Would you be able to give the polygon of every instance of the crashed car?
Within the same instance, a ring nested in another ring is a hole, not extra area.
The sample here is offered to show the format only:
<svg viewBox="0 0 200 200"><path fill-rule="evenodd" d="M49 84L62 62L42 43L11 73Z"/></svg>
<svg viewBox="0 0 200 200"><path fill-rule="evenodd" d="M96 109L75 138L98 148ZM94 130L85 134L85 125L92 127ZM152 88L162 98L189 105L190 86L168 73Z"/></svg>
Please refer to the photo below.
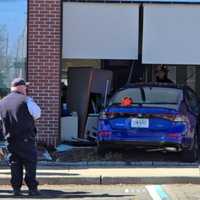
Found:
<svg viewBox="0 0 200 200"><path fill-rule="evenodd" d="M178 86L174 84L162 84L158 83L150 84L137 84L129 85L121 89L112 96L107 107L102 111L99 117L97 139L99 153L106 152L108 149L117 147L124 148L136 147L148 149L162 149L166 151L172 151L181 152L182 158L184 161L191 162L195 161L198 156L199 126L199 99L192 89L187 86Z"/></svg>

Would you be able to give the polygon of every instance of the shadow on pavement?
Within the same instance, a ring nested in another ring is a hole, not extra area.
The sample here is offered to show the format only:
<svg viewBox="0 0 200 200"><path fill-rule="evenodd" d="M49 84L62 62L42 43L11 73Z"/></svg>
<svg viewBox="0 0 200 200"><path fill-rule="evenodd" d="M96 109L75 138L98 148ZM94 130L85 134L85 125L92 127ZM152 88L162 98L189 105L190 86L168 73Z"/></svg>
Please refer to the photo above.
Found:
<svg viewBox="0 0 200 200"><path fill-rule="evenodd" d="M24 192L22 189L22 192L23 196L15 197L13 195L11 190L0 190L0 198L9 198L9 199L13 198L22 199L26 198L42 199L46 199L61 198L66 199L71 198L69 199L76 198L81 198L79 199L86 198L103 198L107 197L108 198L112 198L117 197L115 198L124 197L134 197L134 195L115 195L104 193L106 194L93 194L89 192L80 192L82 191L74 192L66 192L59 190L40 190L41 195L33 197L29 196L28 195L28 191L25 190Z"/></svg>

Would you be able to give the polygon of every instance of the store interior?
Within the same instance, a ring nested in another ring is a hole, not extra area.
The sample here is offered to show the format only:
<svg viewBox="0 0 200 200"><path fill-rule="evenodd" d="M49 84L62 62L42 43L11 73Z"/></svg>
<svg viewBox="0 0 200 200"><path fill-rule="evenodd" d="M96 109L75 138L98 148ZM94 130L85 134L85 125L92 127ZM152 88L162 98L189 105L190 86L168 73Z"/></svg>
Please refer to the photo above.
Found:
<svg viewBox="0 0 200 200"><path fill-rule="evenodd" d="M63 59L62 65L61 76L61 141L70 141L95 140L96 134L98 127L98 120L99 114L114 93L124 86L130 83L147 82L156 82L156 73L162 65L151 65L139 64L133 60L113 60L67 59ZM184 84L188 85L195 90L198 86L196 78L198 70L198 67L194 66L181 66L163 65L167 70L168 77L173 83L180 84Z"/></svg>

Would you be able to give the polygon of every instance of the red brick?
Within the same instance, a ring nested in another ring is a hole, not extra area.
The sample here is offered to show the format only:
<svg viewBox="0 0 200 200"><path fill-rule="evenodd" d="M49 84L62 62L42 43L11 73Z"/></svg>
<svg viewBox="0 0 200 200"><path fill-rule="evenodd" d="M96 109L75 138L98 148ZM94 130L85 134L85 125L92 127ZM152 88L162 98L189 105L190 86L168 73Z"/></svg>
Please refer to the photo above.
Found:
<svg viewBox="0 0 200 200"><path fill-rule="evenodd" d="M37 122L38 130L38 140L46 143L50 145L54 145L58 142L59 136L59 123L60 115L59 117L60 99L59 95L60 93L60 62L61 26L60 28L61 20L61 0L29 0L29 22L28 26L29 30L28 37L28 79L31 83L29 90L29 94L33 96L36 101L38 102L42 109L42 115L41 119Z"/></svg>

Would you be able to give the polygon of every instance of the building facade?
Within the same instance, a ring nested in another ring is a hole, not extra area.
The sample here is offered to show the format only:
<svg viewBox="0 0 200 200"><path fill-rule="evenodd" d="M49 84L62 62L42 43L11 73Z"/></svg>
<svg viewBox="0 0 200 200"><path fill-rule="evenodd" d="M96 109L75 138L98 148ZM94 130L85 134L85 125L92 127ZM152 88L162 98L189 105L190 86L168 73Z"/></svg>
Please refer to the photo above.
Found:
<svg viewBox="0 0 200 200"><path fill-rule="evenodd" d="M156 16L152 15L152 11L160 17L160 12L156 6L144 4L143 9L140 2L127 3L124 1L114 2L109 1L107 5L93 2L76 3L60 0L30 0L8 1L13 4L8 4L6 0L1 0L0 5L0 78L1 81L0 94L2 98L8 91L10 80L16 76L23 76L31 83L28 89L28 93L38 102L42 110L42 118L37 122L38 130L38 141L54 146L60 141L61 91L61 80L65 81L65 74L68 67L79 66L83 67L90 66L97 68L110 69L116 74L114 80L117 89L129 75L129 70L132 64L132 60L139 58L141 63L143 59L145 65L140 64L138 70L139 74L143 74L146 81L150 75L143 73L145 69L151 75L153 70L149 70L153 64L169 64L171 78L178 83L188 84L199 92L200 85L197 76L200 72L198 66L200 62L197 51L200 43L199 39L192 40L194 48L193 51L195 55L194 61L185 59L185 63L176 62L176 54L170 62L170 57L165 57L168 53L170 45L162 49L161 40L157 43L161 46L153 48L156 42L152 43L153 39L158 39L159 37L148 38L151 34L154 35L155 30L145 26L149 19L155 20L161 18ZM199 4L185 6L184 2L178 9L177 4L168 6L160 6L162 13L167 13L166 9L171 9L175 15L179 9L181 15L183 11L190 14L199 9ZM11 20L12 24L8 24L8 18L7 14L12 13L12 8L18 12L18 17L22 14L23 21L18 39L14 37L19 29L11 28L9 34L4 27L4 23L9 27L14 27L18 22L13 15ZM167 28L160 34L164 34L169 30L176 30ZM9 53L9 49L17 49L13 54ZM134 20L134 27L129 19L131 16ZM8 45L17 41L13 48ZM190 21L196 18L191 15L191 18L187 17ZM90 40L97 42L95 47ZM85 19L79 20L80 16L85 16ZM184 57L186 59L188 51L185 51ZM79 18L74 15L75 10L78 14ZM200 33L200 29L195 29L196 33ZM123 28L119 29L119 24L123 25ZM141 18L141 13L144 13L144 18ZM111 13L116 17L110 18ZM85 23L81 30L81 23ZM188 55L188 58L192 59L192 55ZM96 28L92 27L89 23L93 24ZM193 33L193 28L198 26L190 27ZM108 46L102 44L103 40ZM91 7L93 12L88 12ZM94 17L97 21L90 20ZM14 8L14 2L18 2ZM87 27L85 35L84 27ZM163 45L169 45L166 41ZM73 49L78 47L80 51ZM151 56L149 52L155 52ZM104 19L107 15L109 20ZM175 36L179 37L178 31ZM126 50L126 46L131 47ZM100 16L103 11L104 15ZM94 35L90 33L94 31ZM127 33L131 30L131 34ZM160 56L157 62L158 55ZM123 79L121 84L120 79Z"/></svg>

